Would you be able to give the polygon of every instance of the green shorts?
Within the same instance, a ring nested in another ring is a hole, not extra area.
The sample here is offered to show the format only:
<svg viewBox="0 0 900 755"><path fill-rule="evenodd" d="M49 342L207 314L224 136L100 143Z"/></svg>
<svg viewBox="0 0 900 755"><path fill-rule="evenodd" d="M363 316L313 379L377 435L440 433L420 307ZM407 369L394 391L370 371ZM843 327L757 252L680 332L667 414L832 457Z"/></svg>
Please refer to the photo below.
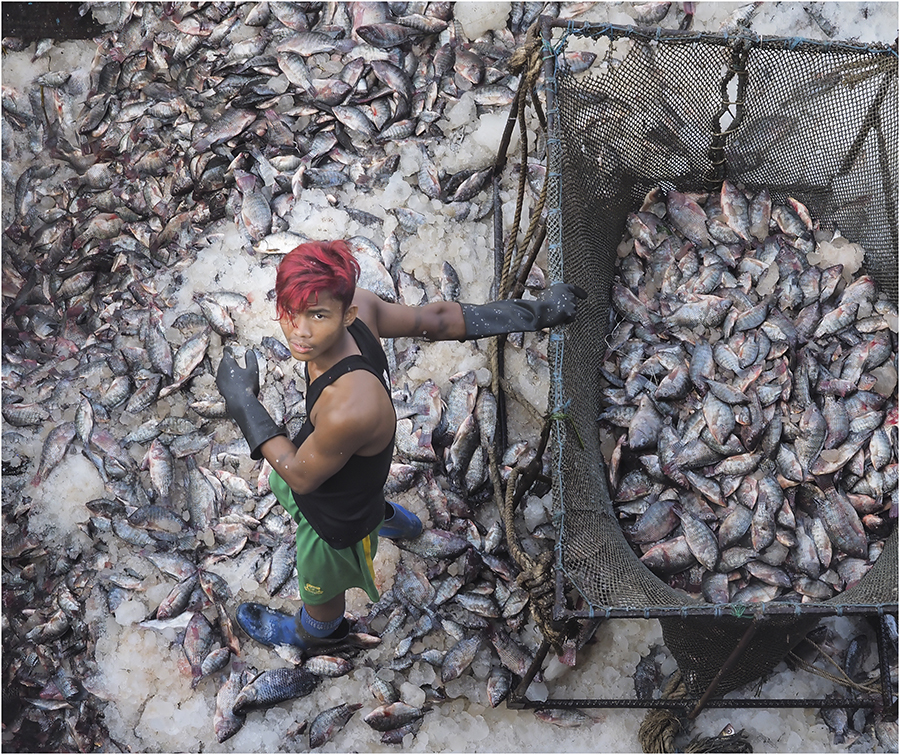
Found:
<svg viewBox="0 0 900 755"><path fill-rule="evenodd" d="M334 549L321 539L297 507L292 491L286 482L273 470L269 477L270 487L279 502L288 512L297 524L296 541L296 562L301 598L305 604L314 605L322 604L353 587L362 588L373 602L377 602L380 596L376 586L373 560L377 552L379 524L374 531L354 545L341 549Z"/></svg>

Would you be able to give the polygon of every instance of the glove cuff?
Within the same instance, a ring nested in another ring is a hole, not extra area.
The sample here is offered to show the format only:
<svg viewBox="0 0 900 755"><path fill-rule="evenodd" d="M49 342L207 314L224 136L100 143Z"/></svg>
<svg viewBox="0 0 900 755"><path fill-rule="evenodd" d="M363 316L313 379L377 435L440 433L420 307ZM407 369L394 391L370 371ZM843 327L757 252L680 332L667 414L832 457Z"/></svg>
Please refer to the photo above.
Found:
<svg viewBox="0 0 900 755"><path fill-rule="evenodd" d="M250 448L250 456L254 461L262 458L261 447L267 440L280 435L286 435L285 429L274 421L259 400L253 397L244 404L232 410L232 406L227 407L230 414L241 430Z"/></svg>
<svg viewBox="0 0 900 755"><path fill-rule="evenodd" d="M272 420L270 430L255 437L253 441L248 438L248 444L251 450L249 455L252 460L257 461L263 458L261 447L267 440L279 436L286 436L286 432L284 428L277 425Z"/></svg>
<svg viewBox="0 0 900 755"><path fill-rule="evenodd" d="M465 325L465 335L463 340L471 340L496 335L535 330L540 327L537 309L542 305L539 301L525 301L520 298L493 302L481 305L461 304L462 312Z"/></svg>

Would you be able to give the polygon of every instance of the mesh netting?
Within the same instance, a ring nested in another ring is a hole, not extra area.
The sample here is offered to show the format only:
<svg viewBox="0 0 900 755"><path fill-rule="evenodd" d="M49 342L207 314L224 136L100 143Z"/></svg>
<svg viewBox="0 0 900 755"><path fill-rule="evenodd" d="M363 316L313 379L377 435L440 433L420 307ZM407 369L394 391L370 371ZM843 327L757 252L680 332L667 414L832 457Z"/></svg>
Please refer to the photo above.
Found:
<svg viewBox="0 0 900 755"><path fill-rule="evenodd" d="M610 608L649 609L691 606L692 614L660 619L666 640L693 695L702 693L743 636L750 618L733 615L692 615L697 605L656 577L635 555L613 513L596 421L602 409L597 368L603 360L617 245L622 241L627 214L637 209L648 191L656 186L683 192L718 190L724 177L752 192L767 187L775 203L792 197L806 204L811 215L867 249L866 270L886 293L897 297L897 57L894 51L795 40L729 39L714 35L653 34L609 25L568 31L552 53L560 65L569 38L590 36L601 49L600 72L577 76L560 69L550 80L549 235L553 277L582 286L590 294L564 336L551 341L553 372L550 404L565 412L566 420L556 423L554 493L559 515L558 565L568 585L585 599L585 609L563 609L564 596L558 590L557 607L569 615L588 616ZM760 676L775 666L818 620L797 603L795 615L765 615L747 653L717 687L722 694ZM856 586L832 599L829 604L871 605L874 610L897 601L897 528L874 567Z"/></svg>

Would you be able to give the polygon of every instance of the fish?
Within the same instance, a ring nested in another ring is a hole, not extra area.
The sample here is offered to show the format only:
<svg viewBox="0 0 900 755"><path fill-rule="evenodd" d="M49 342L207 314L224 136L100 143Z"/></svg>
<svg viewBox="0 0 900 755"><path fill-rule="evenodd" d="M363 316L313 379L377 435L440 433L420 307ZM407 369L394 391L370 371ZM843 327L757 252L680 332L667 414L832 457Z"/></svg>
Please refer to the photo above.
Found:
<svg viewBox="0 0 900 755"><path fill-rule="evenodd" d="M832 542L844 552L851 556L865 559L867 555L866 535L859 517L846 496L839 490L833 486L828 486L825 491L825 497L816 499L816 507L820 519Z"/></svg>
<svg viewBox="0 0 900 755"><path fill-rule="evenodd" d="M195 612L186 626L182 647L189 666L189 670L192 676L191 685L194 689L205 674L203 665L212 649L213 637L212 626L202 612ZM230 655L230 651L226 648L227 653Z"/></svg>
<svg viewBox="0 0 900 755"><path fill-rule="evenodd" d="M679 504L675 504L673 510L681 521L687 546L698 562L710 571L714 571L720 554L716 537L708 526L694 517Z"/></svg>
<svg viewBox="0 0 900 755"><path fill-rule="evenodd" d="M843 743L849 728L849 717L846 709L839 707L823 707L820 712L821 717L828 727L833 733L833 743L838 744ZM828 694L825 699L834 699L840 696L835 693Z"/></svg>
<svg viewBox="0 0 900 755"><path fill-rule="evenodd" d="M229 676L219 689L216 696L216 702L213 725L216 738L219 743L224 742L238 732L245 722L246 714L235 712L234 705L241 691L247 683L252 672L240 661L233 661Z"/></svg>
<svg viewBox="0 0 900 755"><path fill-rule="evenodd" d="M193 455L187 455L186 460L187 474L188 510L191 524L198 531L204 531L218 516L219 498L214 487L200 470Z"/></svg>
<svg viewBox="0 0 900 755"><path fill-rule="evenodd" d="M419 718L393 729L382 732L381 741L384 744L402 744L404 739L408 735L415 736L421 727L423 719Z"/></svg>
<svg viewBox="0 0 900 755"><path fill-rule="evenodd" d="M174 382L162 388L159 393L159 397L163 398L181 387L200 363L206 354L209 343L209 330L205 330L185 340L173 355L173 364L172 369Z"/></svg>
<svg viewBox="0 0 900 755"><path fill-rule="evenodd" d="M458 556L470 547L469 541L449 531L438 529L426 529L419 537L412 540L399 541L398 545L408 551L427 558L438 559L446 559Z"/></svg>
<svg viewBox="0 0 900 755"><path fill-rule="evenodd" d="M674 510L674 502L667 499L654 501L636 520L633 524L623 528L627 538L636 543L659 541L675 528L679 519Z"/></svg>
<svg viewBox="0 0 900 755"><path fill-rule="evenodd" d="M292 538L287 538L281 542L271 555L271 567L265 582L266 591L271 595L277 593L291 577L295 571L296 547Z"/></svg>
<svg viewBox="0 0 900 755"><path fill-rule="evenodd" d="M457 678L470 666L483 642L481 634L476 634L471 637L462 640L447 651L441 666L441 681L443 685Z"/></svg>
<svg viewBox="0 0 900 755"><path fill-rule="evenodd" d="M514 674L520 677L526 677L533 662L533 656L513 639L510 635L497 625L491 624L488 636L491 644L494 648L502 665ZM542 681L542 675L539 669L533 678L537 681Z"/></svg>
<svg viewBox="0 0 900 755"><path fill-rule="evenodd" d="M534 713L535 717L542 721L564 728L572 728L591 723L595 723L595 719L576 708L554 708L546 707L535 709Z"/></svg>
<svg viewBox="0 0 900 755"><path fill-rule="evenodd" d="M511 688L512 676L512 672L504 666L496 664L492 666L487 679L487 694L490 705L495 708L508 697Z"/></svg>
<svg viewBox="0 0 900 755"><path fill-rule="evenodd" d="M2 416L9 424L20 427L34 426L41 425L51 418L49 411L41 405L36 403L27 403L21 402L15 403L9 402L2 405Z"/></svg>
<svg viewBox="0 0 900 755"><path fill-rule="evenodd" d="M159 497L161 504L165 507L170 507L170 492L174 479L174 460L168 448L157 437L152 442L146 456L145 460L153 488Z"/></svg>
<svg viewBox="0 0 900 755"><path fill-rule="evenodd" d="M199 571L186 577L173 587L168 594L159 604L155 612L155 619L162 620L174 617L183 612L187 607L192 593L199 584Z"/></svg>
<svg viewBox="0 0 900 755"><path fill-rule="evenodd" d="M251 709L266 708L288 700L309 695L317 686L318 678L303 667L295 666L291 668L279 668L266 670L257 675L240 690L233 703L233 712L238 713Z"/></svg>
<svg viewBox="0 0 900 755"><path fill-rule="evenodd" d="M38 486L63 459L77 433L74 422L68 421L55 426L48 434L43 444L38 469L30 481L32 486Z"/></svg>
<svg viewBox="0 0 900 755"><path fill-rule="evenodd" d="M352 663L346 659L333 656L323 655L319 655L307 659L304 663L304 668L311 673L321 677L336 678L348 674L353 668Z"/></svg>
<svg viewBox="0 0 900 755"><path fill-rule="evenodd" d="M318 713L310 724L308 731L310 750L321 746L330 741L346 724L358 709L363 708L361 703L343 703Z"/></svg>
<svg viewBox="0 0 900 755"><path fill-rule="evenodd" d="M215 123L207 128L203 136L197 139L192 146L195 151L199 153L205 151L211 147L226 141L240 134L257 119L257 112L244 109L232 109L228 108Z"/></svg>
<svg viewBox="0 0 900 755"><path fill-rule="evenodd" d="M220 303L211 297L195 294L195 298L203 314L213 331L224 337L231 337L236 335L236 330L235 325L230 315L225 307Z"/></svg>
<svg viewBox="0 0 900 755"><path fill-rule="evenodd" d="M451 385L446 400L446 408L444 412L446 423L441 434L441 440L446 441L456 436L462 423L468 415L473 413L479 390L474 370L470 370L463 373L450 377Z"/></svg>
<svg viewBox="0 0 900 755"><path fill-rule="evenodd" d="M631 3L628 13L637 21L642 24L649 25L659 24L669 12L671 3L667 2L645 2L641 3Z"/></svg>
<svg viewBox="0 0 900 755"><path fill-rule="evenodd" d="M369 688L376 700L383 704L389 704L394 703L400 700L399 693L391 682L383 679L375 674L369 684Z"/></svg>
<svg viewBox="0 0 900 755"><path fill-rule="evenodd" d="M402 701L398 701L379 706L363 717L364 722L376 731L385 732L399 728L423 717L427 711L425 709L410 705Z"/></svg>

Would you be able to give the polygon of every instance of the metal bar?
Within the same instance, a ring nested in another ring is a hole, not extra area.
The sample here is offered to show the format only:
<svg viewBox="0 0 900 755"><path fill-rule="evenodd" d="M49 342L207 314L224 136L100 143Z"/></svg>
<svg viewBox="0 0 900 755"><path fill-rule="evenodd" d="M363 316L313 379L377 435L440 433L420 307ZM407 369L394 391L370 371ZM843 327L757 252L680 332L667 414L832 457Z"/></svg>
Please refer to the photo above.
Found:
<svg viewBox="0 0 900 755"><path fill-rule="evenodd" d="M505 165L509 146L511 140L512 132L517 122L518 108L524 85L524 79L523 84L518 88L516 92L510 108L496 159L493 168L493 175L498 177L502 171Z"/></svg>
<svg viewBox="0 0 900 755"><path fill-rule="evenodd" d="M561 565L561 553L558 546L557 551L555 574L555 598L553 610L553 620L559 621L564 619L564 608L565 602L564 598L565 592L565 581Z"/></svg>
<svg viewBox="0 0 900 755"><path fill-rule="evenodd" d="M873 621L877 641L880 675L880 679L882 692L882 699L885 711L896 705L892 689L890 685L891 679L891 668L887 660L887 628L885 620L882 615Z"/></svg>
<svg viewBox="0 0 900 755"><path fill-rule="evenodd" d="M879 163L882 181L882 186L885 193L885 204L886 212L890 220L890 227L896 229L898 225L897 210L895 203L888 198L894 195L891 189L891 162L896 163L896 153L893 161L890 160L889 148L885 141L885 136L881 127L881 113L876 111L875 116L879 124L876 130ZM893 244L896 259L897 253L897 237L895 232L893 236ZM880 280L882 276L878 276L878 283L882 285ZM894 288L897 285L895 277Z"/></svg>
<svg viewBox="0 0 900 755"><path fill-rule="evenodd" d="M507 703L508 707L516 707L516 703L525 699L525 694L533 679L537 672L540 668L550 648L550 641L544 640L541 644L537 653L534 659L526 673L514 690L510 694Z"/></svg>
<svg viewBox="0 0 900 755"><path fill-rule="evenodd" d="M661 618L709 616L713 617L748 618L788 615L799 617L813 615L828 616L896 614L898 610L898 603L874 604L856 604L834 605L811 603L771 603L747 605L731 604L684 606L656 606L641 608L595 607L587 611L560 608L559 619L600 617L607 618Z"/></svg>
<svg viewBox="0 0 900 755"><path fill-rule="evenodd" d="M553 51L552 19L543 15L539 19L543 51L544 95L546 104L547 162L546 186L547 190L545 210L547 214L547 255L551 280L563 280L562 250L562 222L560 138L557 132L559 119L557 98L556 61ZM551 448L554 472L552 479L554 505L560 515L556 520L558 531L563 532L565 508L561 483L561 450L565 439L563 423L553 422L551 429L554 441ZM548 355L551 371L551 379L548 394L548 407L563 406L564 400L561 390L561 375L563 356L563 343L551 338L548 348ZM557 619L557 611L563 600L561 570L559 566L559 553L557 553L556 586L552 618ZM557 549L562 539L557 539Z"/></svg>
<svg viewBox="0 0 900 755"><path fill-rule="evenodd" d="M521 709L554 708L590 708L657 709L686 710L698 702L698 698L666 699L576 699L520 700L514 705L508 703L508 708ZM768 708L861 708L881 709L881 700L861 700L857 698L825 699L793 699L779 698L771 699L749 698L715 698L708 701L705 707L709 709Z"/></svg>
<svg viewBox="0 0 900 755"><path fill-rule="evenodd" d="M503 239L502 210L500 196L500 188L499 173L495 172L492 176L493 206L494 257L494 273L489 297L493 300L499 297L499 282L502 274L503 258Z"/></svg>
<svg viewBox="0 0 900 755"><path fill-rule="evenodd" d="M745 39L753 45L762 48L778 48L795 49L800 45L832 51L888 53L896 56L897 52L894 47L878 43L866 44L858 44L842 41L825 41L794 37L765 36L749 33L727 35L710 32L700 32L689 30L647 28L581 21L551 19L546 22L548 26L555 28L566 28L584 36L590 34L602 35L612 38L626 37L656 42L661 41L672 43L691 44L698 42L718 44L725 46L732 44L736 38Z"/></svg>
<svg viewBox="0 0 900 755"><path fill-rule="evenodd" d="M758 627L758 621L754 620L748 627L743 636L711 682L706 690L701 697L697 704L687 717L693 720L700 713L714 693L722 677L731 670L735 664L745 652L750 642L757 631Z"/></svg>

